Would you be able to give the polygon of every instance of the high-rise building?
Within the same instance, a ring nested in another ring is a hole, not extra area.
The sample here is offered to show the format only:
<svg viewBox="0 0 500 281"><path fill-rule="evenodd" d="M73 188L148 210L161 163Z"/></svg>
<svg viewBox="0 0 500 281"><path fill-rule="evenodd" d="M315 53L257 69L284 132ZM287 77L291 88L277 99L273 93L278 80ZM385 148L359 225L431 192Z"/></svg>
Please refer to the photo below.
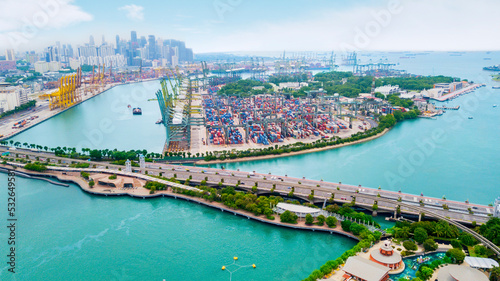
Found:
<svg viewBox="0 0 500 281"><path fill-rule="evenodd" d="M119 35L116 35L116 39L115 37L116 42L116 46L115 53L119 54L121 53L120 46L120 40Z"/></svg>
<svg viewBox="0 0 500 281"><path fill-rule="evenodd" d="M13 49L7 49L6 52L5 59L8 61L15 61L15 54Z"/></svg>
<svg viewBox="0 0 500 281"><path fill-rule="evenodd" d="M90 35L89 40L89 44L90 46L94 46L95 45L94 38L92 35Z"/></svg>
<svg viewBox="0 0 500 281"><path fill-rule="evenodd" d="M141 36L140 40L139 45L141 48L145 47L147 43L147 41L145 37L146 36Z"/></svg>
<svg viewBox="0 0 500 281"><path fill-rule="evenodd" d="M133 46L132 46L133 48L138 46L137 35L136 31L131 31L131 42Z"/></svg>
<svg viewBox="0 0 500 281"><path fill-rule="evenodd" d="M102 45L106 44L105 37L106 36L102 35Z"/></svg>
<svg viewBox="0 0 500 281"><path fill-rule="evenodd" d="M156 43L155 36L153 35L149 35L148 38L148 44L149 50L148 58L151 60L153 60L157 58L156 53Z"/></svg>

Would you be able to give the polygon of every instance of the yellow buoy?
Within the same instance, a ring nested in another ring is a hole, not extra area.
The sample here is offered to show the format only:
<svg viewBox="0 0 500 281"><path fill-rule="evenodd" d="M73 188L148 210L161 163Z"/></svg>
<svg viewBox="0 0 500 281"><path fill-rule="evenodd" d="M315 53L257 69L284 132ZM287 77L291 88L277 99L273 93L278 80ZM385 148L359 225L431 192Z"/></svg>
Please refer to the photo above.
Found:
<svg viewBox="0 0 500 281"><path fill-rule="evenodd" d="M256 268L256 265L254 264L251 266L254 268Z"/></svg>
<svg viewBox="0 0 500 281"><path fill-rule="evenodd" d="M225 270L226 267L224 266L222 266L222 270Z"/></svg>
<svg viewBox="0 0 500 281"><path fill-rule="evenodd" d="M234 257L234 260L237 260L238 258L239 257Z"/></svg>

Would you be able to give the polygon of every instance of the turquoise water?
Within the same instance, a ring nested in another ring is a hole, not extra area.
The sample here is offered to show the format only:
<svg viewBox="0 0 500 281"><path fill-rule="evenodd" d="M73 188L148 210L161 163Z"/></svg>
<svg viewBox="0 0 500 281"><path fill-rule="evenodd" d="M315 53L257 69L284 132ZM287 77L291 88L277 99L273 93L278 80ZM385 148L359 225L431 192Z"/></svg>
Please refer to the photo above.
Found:
<svg viewBox="0 0 500 281"><path fill-rule="evenodd" d="M404 258L403 261L405 264L405 269L402 273L389 276L394 280L398 280L400 278L409 278L409 281L410 280L416 277L416 273L418 269L421 264L429 264L436 260L444 258L447 255L444 253L434 253L430 254L420 256L423 258L429 257L430 259L429 261L421 263L418 263L417 258L418 257Z"/></svg>
<svg viewBox="0 0 500 281"><path fill-rule="evenodd" d="M220 270L224 264L230 270L234 270L233 257L238 256L237 264L243 266L255 264L258 268L244 267L232 274L232 280L299 280L309 275L312 271L355 245L355 241L341 236L315 232L296 231L267 225L185 201L165 198L146 200L123 197L117 198L90 196L73 184L68 188L54 185L41 181L17 178L17 273L13 275L8 273L5 266L7 250L4 246L0 247L0 280L179 280L230 280L230 272ZM6 224L7 174L0 173L1 188L0 193L0 222ZM0 243L5 246L7 239L6 231L0 231Z"/></svg>
<svg viewBox="0 0 500 281"><path fill-rule="evenodd" d="M140 83L129 84L115 87L48 120L10 139L16 141L34 143L44 146L55 147L59 146L63 147L90 148L127 150L134 149L145 149L151 152L161 153L165 142L166 133L163 125L154 124L157 120L162 118L157 101L147 101L156 98L155 93L160 87L159 80ZM133 107L140 107L143 115L132 115ZM132 108L128 108L129 103Z"/></svg>

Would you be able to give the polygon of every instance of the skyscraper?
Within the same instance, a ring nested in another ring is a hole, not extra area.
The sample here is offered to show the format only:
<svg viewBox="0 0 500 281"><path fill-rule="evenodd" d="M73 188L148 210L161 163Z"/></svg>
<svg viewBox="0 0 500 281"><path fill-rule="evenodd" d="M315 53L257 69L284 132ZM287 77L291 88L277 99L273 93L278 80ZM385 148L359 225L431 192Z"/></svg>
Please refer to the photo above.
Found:
<svg viewBox="0 0 500 281"><path fill-rule="evenodd" d="M90 46L94 46L95 45L94 38L92 35L90 35L89 40L89 44Z"/></svg>
<svg viewBox="0 0 500 281"><path fill-rule="evenodd" d="M131 42L133 43L137 43L137 35L136 31L131 31Z"/></svg>
<svg viewBox="0 0 500 281"><path fill-rule="evenodd" d="M141 44L139 44L141 48L145 47L146 43L147 45L147 41L145 37L146 36L142 36L140 37L140 41L139 43Z"/></svg>
<svg viewBox="0 0 500 281"><path fill-rule="evenodd" d="M137 42L137 32L133 31L130 31L130 45L132 49L135 49L139 47L139 42Z"/></svg>
<svg viewBox="0 0 500 281"><path fill-rule="evenodd" d="M155 36L153 35L149 35L148 38L149 53L148 58L151 60L153 60L157 58L156 55L156 43Z"/></svg>

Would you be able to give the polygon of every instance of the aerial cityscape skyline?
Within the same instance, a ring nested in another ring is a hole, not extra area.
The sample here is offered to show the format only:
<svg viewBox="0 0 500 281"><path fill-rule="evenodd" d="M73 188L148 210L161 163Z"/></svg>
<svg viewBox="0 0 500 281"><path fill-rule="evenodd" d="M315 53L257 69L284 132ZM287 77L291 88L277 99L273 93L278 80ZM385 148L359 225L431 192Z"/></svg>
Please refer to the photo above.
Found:
<svg viewBox="0 0 500 281"><path fill-rule="evenodd" d="M209 0L163 1L3 0L0 21L0 204L1 280L91 280L318 281L500 281L500 128L500 39L498 31L499 0L299 0L279 1Z"/></svg>

